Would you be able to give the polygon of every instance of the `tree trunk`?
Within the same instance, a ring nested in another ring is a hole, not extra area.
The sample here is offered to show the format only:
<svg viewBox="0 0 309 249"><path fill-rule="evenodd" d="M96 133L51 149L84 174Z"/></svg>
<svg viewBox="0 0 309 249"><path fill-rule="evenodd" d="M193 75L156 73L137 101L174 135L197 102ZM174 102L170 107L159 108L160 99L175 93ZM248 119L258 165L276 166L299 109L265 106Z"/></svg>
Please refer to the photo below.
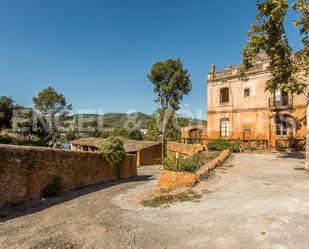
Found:
<svg viewBox="0 0 309 249"><path fill-rule="evenodd" d="M308 93L307 97L307 101L306 105L307 103L306 118L306 161L305 165L306 165L305 167L308 171L309 169L309 93Z"/></svg>
<svg viewBox="0 0 309 249"><path fill-rule="evenodd" d="M163 116L164 114L163 120L162 135L162 164L165 156L165 140L166 124L166 111L164 111Z"/></svg>

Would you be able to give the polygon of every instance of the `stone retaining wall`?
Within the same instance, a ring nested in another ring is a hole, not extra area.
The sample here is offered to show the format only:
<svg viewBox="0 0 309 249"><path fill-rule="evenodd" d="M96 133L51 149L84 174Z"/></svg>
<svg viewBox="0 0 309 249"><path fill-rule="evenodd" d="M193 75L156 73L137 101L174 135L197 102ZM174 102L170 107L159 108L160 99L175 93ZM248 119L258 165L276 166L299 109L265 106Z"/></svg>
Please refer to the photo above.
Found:
<svg viewBox="0 0 309 249"><path fill-rule="evenodd" d="M115 180L119 178L128 178L137 175L136 162L136 155L126 155L123 164L119 167L110 164L102 155L95 153L91 153L67 151L47 148L29 147L6 145L0 145L0 206L13 203L17 203L29 200L40 196L43 188L50 182L53 176L59 176L63 178L66 189L72 189L102 182L111 180Z"/></svg>
<svg viewBox="0 0 309 249"><path fill-rule="evenodd" d="M213 160L209 162L202 167L196 173L180 172L179 172L164 170L161 175L159 181L156 191L162 193L167 192L180 187L190 187L194 186L199 179L204 175L210 171L221 165L230 155L230 150L226 150L222 152L221 151L220 155Z"/></svg>
<svg viewBox="0 0 309 249"><path fill-rule="evenodd" d="M177 152L184 155L192 155L192 154L201 152L206 150L206 147L200 144L186 144L174 142L167 142L167 152L169 153L173 153Z"/></svg>

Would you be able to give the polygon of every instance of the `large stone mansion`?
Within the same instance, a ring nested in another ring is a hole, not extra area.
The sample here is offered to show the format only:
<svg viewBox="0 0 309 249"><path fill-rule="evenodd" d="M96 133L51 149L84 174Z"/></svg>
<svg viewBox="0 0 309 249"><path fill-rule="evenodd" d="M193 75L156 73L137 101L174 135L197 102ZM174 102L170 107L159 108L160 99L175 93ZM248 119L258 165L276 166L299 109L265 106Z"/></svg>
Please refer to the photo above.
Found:
<svg viewBox="0 0 309 249"><path fill-rule="evenodd" d="M265 56L261 55L255 64L253 69L248 72L248 81L241 81L239 78L239 70L240 66L228 66L222 71L216 71L215 65L212 65L209 73L207 82L208 104L208 122L207 127L193 127L182 130L182 140L187 143L202 143L204 144L213 139L222 138L233 140L239 138L245 141L259 141L270 147L275 147L278 140L282 141L289 146L297 145L303 141L305 137L305 116L306 112L305 99L304 95L289 94L278 90L274 95L265 90L266 82L271 76L267 68L270 60Z"/></svg>

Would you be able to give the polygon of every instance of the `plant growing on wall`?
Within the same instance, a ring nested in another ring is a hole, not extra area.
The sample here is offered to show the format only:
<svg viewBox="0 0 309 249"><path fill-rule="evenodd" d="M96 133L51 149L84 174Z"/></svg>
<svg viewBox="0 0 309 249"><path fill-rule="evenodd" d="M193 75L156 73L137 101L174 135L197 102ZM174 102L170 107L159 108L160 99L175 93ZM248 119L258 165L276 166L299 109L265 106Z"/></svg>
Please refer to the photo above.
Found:
<svg viewBox="0 0 309 249"><path fill-rule="evenodd" d="M148 75L148 79L153 83L154 87L154 91L157 95L155 102L161 106L159 111L162 124L161 129L163 147L165 147L166 139L166 129L169 122L172 122L174 113L180 108L180 104L183 98L183 96L188 94L191 90L192 86L188 71L184 68L182 63L180 59L167 59L166 61L162 61L155 63L152 67L150 74Z"/></svg>
<svg viewBox="0 0 309 249"><path fill-rule="evenodd" d="M124 159L125 153L123 145L123 139L120 137L109 136L103 143L102 143L99 150L108 161L108 162L112 163L116 165L120 165Z"/></svg>
<svg viewBox="0 0 309 249"><path fill-rule="evenodd" d="M290 6L287 0L264 0L257 3L258 13L256 17L256 21L251 27L248 34L248 42L242 51L243 59L242 75L245 80L245 73L252 68L257 55L261 52L265 52L270 58L269 70L272 76L266 85L266 89L272 93L278 90L282 90L286 92L298 94L304 94L306 98L307 115L306 157L306 167L308 170L309 164L309 102L309 93L305 78L309 76L309 40L308 36L309 20L309 6L307 0L296 0ZM289 9L293 9L300 14L300 18L294 21L295 26L300 29L300 37L304 47L293 55L292 49L289 44L284 24L285 18Z"/></svg>
<svg viewBox="0 0 309 249"><path fill-rule="evenodd" d="M59 176L54 176L51 181L43 190L43 195L47 197L51 197L60 196L64 191L64 187L63 178Z"/></svg>
<svg viewBox="0 0 309 249"><path fill-rule="evenodd" d="M66 103L66 100L63 94L57 93L52 87L48 87L40 92L37 96L33 98L34 106L44 117L47 121L47 125L46 129L48 129L49 137L54 148L56 146L57 138L59 134L59 128L60 120L63 124L67 118L68 112L72 110L72 106Z"/></svg>

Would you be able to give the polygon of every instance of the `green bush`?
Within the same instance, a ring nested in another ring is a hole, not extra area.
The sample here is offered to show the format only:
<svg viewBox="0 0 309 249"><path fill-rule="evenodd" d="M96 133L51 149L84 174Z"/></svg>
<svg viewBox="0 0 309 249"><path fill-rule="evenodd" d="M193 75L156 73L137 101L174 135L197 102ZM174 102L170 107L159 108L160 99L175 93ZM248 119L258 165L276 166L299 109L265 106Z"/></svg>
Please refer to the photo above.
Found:
<svg viewBox="0 0 309 249"><path fill-rule="evenodd" d="M242 150L241 141L240 139L235 140L237 141L231 142L230 141L223 139L215 139L217 140L210 141L207 146L210 151L222 151L227 149L231 151L236 153L241 151Z"/></svg>
<svg viewBox="0 0 309 249"><path fill-rule="evenodd" d="M47 197L52 197L59 196L63 193L64 189L63 178L58 176L54 176L52 179L52 180L43 190L43 195Z"/></svg>
<svg viewBox="0 0 309 249"><path fill-rule="evenodd" d="M163 163L164 169L172 171L178 171L176 163L176 157L173 153L173 156L172 154L168 154L165 158L164 156Z"/></svg>
<svg viewBox="0 0 309 249"><path fill-rule="evenodd" d="M166 157L165 157L163 161L164 169L172 171L178 171L191 172L191 173L196 171L204 164L202 158L197 154L192 155L187 157L181 156L178 159L178 168L177 166L177 162L176 157L173 153L173 155L169 155Z"/></svg>
<svg viewBox="0 0 309 249"><path fill-rule="evenodd" d="M257 148L253 146L246 146L248 147L244 147L244 150L250 151L254 151L258 149Z"/></svg>
<svg viewBox="0 0 309 249"><path fill-rule="evenodd" d="M111 163L118 165L120 165L124 159L125 153L123 145L123 139L120 137L109 136L103 143L102 143L99 150L107 160Z"/></svg>
<svg viewBox="0 0 309 249"><path fill-rule="evenodd" d="M276 143L276 149L281 152L284 152L286 148L286 146L283 141L284 140L279 139L281 140L277 140Z"/></svg>
<svg viewBox="0 0 309 249"><path fill-rule="evenodd" d="M190 172L194 172L198 170L203 164L203 162L201 158L198 154L195 154L186 158L183 158L180 162L180 167L181 171Z"/></svg>

